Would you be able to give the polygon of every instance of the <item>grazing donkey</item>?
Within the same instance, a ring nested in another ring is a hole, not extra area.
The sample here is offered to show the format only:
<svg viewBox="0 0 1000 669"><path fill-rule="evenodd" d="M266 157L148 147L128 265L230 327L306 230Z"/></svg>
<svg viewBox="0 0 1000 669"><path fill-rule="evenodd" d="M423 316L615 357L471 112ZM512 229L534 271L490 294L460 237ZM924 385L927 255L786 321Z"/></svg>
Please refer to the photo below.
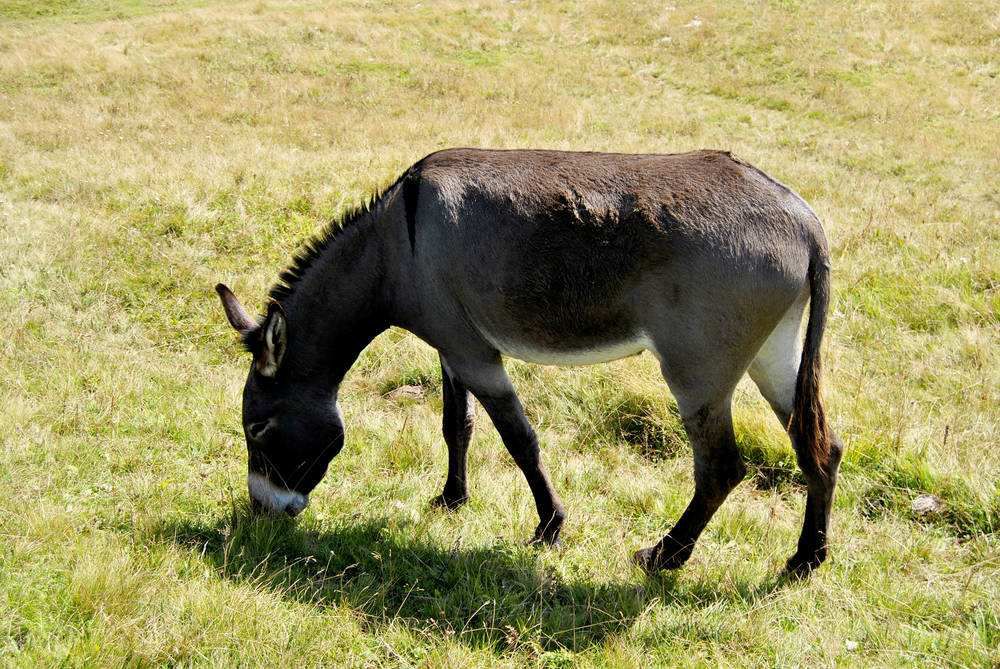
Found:
<svg viewBox="0 0 1000 669"><path fill-rule="evenodd" d="M501 361L502 354L544 364L593 364L651 351L677 403L694 451L695 493L678 522L655 546L635 552L635 560L649 572L682 566L716 509L747 473L732 432L731 399L739 378L747 371L789 433L808 485L805 518L797 552L787 561L790 572L805 574L826 557L828 520L843 445L827 425L820 397L820 348L829 296L829 253L820 221L800 197L759 170L723 152L703 151L672 155L634 155L546 151L450 149L419 160L377 198L304 247L273 289L265 317L252 318L225 285L216 286L228 319L254 357L243 393L243 422L249 453L248 489L255 505L297 515L344 442L343 422L337 402L338 386L362 350L389 325L405 328L439 350L444 390L443 431L449 452L446 484L432 503L453 510L468 499L466 457L473 426L472 396L483 405L531 489L540 519L532 542L557 542L566 513L540 459L539 443ZM807 302L810 310L803 346L798 333Z"/></svg>

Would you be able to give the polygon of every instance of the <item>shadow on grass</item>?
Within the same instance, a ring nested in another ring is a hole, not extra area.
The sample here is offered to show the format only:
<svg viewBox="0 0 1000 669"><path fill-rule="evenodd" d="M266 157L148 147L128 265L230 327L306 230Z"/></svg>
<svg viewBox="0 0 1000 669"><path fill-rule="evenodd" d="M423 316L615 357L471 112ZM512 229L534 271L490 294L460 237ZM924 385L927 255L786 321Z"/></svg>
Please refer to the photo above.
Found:
<svg viewBox="0 0 1000 669"><path fill-rule="evenodd" d="M628 629L653 601L700 608L721 600L751 603L767 597L789 581L778 575L761 583L723 584L680 578L673 572L652 578L604 583L565 579L542 565L535 549L502 543L485 547L443 547L412 535L407 527L382 518L319 532L286 519L256 518L239 509L230 518L208 525L181 519L162 524L156 535L192 549L226 578L279 592L288 599L317 606L342 605L359 613L365 625L378 627L400 621L417 634L453 638L473 646L486 646L500 652L525 649L541 652L563 649L582 650Z"/></svg>

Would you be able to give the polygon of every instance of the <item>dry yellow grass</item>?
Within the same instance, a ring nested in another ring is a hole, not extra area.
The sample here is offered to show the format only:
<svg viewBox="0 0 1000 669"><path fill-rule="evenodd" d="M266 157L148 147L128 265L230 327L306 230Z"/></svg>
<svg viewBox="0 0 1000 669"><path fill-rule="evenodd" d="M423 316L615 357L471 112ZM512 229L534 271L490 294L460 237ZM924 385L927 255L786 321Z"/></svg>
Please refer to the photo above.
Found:
<svg viewBox="0 0 1000 669"><path fill-rule="evenodd" d="M979 666L999 663L1000 299L1000 83L1000 10L991 2L737 3L383 2L29 2L0 0L0 308L8 322L0 342L0 658L12 664L311 664L396 665L901 664ZM828 408L849 449L836 510L833 560L806 584L788 584L775 577L796 536L803 504L785 439L749 385L738 396L738 431L757 476L734 492L682 573L648 581L627 564L629 550L652 541L676 518L690 494L690 458L656 367L646 358L574 370L510 365L570 513L563 550L538 553L518 546L533 524L531 498L483 415L472 450L472 505L454 516L431 512L426 504L444 478L435 354L407 334L389 332L364 355L342 392L349 442L299 524L247 520L240 511L245 463L238 416L244 364L210 288L225 279L247 302L261 297L300 240L431 150L454 145L674 152L703 147L728 148L799 190L826 222L834 253L834 300L826 351ZM944 513L918 520L908 505L922 491L944 499ZM384 392L407 382L428 387L426 400L393 402Z"/></svg>

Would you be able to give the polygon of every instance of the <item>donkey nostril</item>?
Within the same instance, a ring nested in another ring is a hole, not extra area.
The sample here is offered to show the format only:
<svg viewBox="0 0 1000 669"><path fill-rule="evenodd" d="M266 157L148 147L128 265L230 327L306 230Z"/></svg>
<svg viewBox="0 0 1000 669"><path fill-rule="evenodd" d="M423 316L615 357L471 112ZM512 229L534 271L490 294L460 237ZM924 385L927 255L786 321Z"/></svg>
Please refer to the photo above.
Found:
<svg viewBox="0 0 1000 669"><path fill-rule="evenodd" d="M262 421L247 425L247 434L251 439L258 440L264 435L269 426L269 421Z"/></svg>

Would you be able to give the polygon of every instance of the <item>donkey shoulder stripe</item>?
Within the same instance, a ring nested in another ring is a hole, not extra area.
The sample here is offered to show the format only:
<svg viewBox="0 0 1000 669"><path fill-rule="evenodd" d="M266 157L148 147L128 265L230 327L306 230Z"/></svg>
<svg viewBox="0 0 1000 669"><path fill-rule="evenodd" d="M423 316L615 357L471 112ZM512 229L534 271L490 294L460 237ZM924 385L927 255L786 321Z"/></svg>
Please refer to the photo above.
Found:
<svg viewBox="0 0 1000 669"><path fill-rule="evenodd" d="M406 173L403 179L403 192L404 204L407 232L411 253L415 254L416 212L418 201L421 178L422 161L419 161L410 168Z"/></svg>

